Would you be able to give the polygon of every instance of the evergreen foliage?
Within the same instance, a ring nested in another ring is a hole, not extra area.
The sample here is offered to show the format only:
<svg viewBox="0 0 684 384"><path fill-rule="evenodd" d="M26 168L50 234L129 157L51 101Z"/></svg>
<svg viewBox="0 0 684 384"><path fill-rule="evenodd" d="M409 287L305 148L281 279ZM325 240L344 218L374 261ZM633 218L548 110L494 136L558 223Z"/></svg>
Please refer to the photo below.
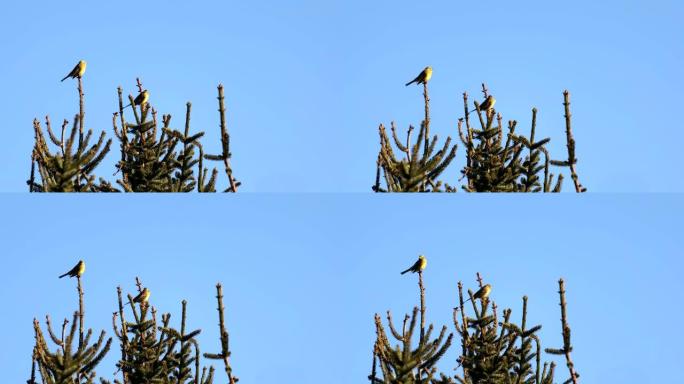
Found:
<svg viewBox="0 0 684 384"><path fill-rule="evenodd" d="M123 305L114 318L114 327L115 333L121 345L122 356L117 365L124 378L124 382L137 383L198 383L207 384L213 381L213 368L209 368L209 375L205 369L199 377L199 365L193 368L193 363L198 362L199 346L195 338L202 330L186 332L186 317L187 301L182 301L181 327L180 331L170 326L171 315L167 313L161 316L161 326L157 325L156 314L155 310L145 302L140 303L137 307L129 294L129 302L134 321L126 322L124 316ZM119 328L116 325L117 314L121 321ZM121 289L118 287L119 300L121 304ZM138 280L138 289L142 292L142 286ZM200 381L195 381L195 376Z"/></svg>
<svg viewBox="0 0 684 384"><path fill-rule="evenodd" d="M380 361L380 366L385 382L371 376L371 383L431 383L437 370L435 364L443 355L451 344L453 334L451 333L445 338L447 327L443 327L438 337L430 342L430 337L434 326L429 326L423 338L419 338L419 344L414 348L412 344L413 333L416 327L416 320L418 313L418 308L414 307L412 315L406 315L403 322L401 333L397 331L393 324L390 312L387 313L388 326L392 334L401 344L393 348L385 332L380 316L376 314L375 318L377 337L375 352ZM406 324L410 318L408 330Z"/></svg>
<svg viewBox="0 0 684 384"><path fill-rule="evenodd" d="M128 96L133 116L131 121L126 121L123 88L118 88L118 112L114 113L112 121L114 133L119 142L121 157L116 167L121 176L116 182L119 189L100 177L97 181L93 171L111 150L112 139L105 140L105 132L101 133L97 143L90 145L92 130L84 134L85 101L83 91L83 79L78 76L79 114L75 116L70 135L65 138L65 131L69 123L65 119L59 138L54 133L47 116L46 125L49 139L58 149L55 153L51 151L39 121L34 119L35 142L30 177L28 182L30 192L113 192L117 191L134 192L216 192L218 171L215 167L209 172L202 160L222 161L229 184L224 192L236 192L240 184L234 177L230 163L230 137L227 131L223 87L219 84L218 91L222 152L218 155L204 154L201 142L205 132L190 133L191 102L187 104L183 131L171 128L171 114L162 115L159 126L156 109L147 102L135 105L133 96ZM142 83L137 79L138 92L143 92Z"/></svg>
<svg viewBox="0 0 684 384"><path fill-rule="evenodd" d="M78 77L79 107L79 112L74 118L70 133L65 139L65 132L69 123L66 119L62 123L60 137L55 136L48 115L44 118L49 139L58 149L55 153L51 152L39 121L34 118L33 125L35 136L35 143L32 153L32 162L30 178L28 182L30 192L86 192L111 191L113 187L107 182L100 179L99 184L95 181L96 176L91 173L110 150L112 139L105 141L105 132L101 133L96 143L89 147L93 132L90 128L84 136L84 126L85 116L82 78ZM41 183L36 183L35 170L37 164Z"/></svg>
<svg viewBox="0 0 684 384"><path fill-rule="evenodd" d="M463 370L463 376L455 375L456 382L472 384L479 383L485 384L514 383L537 384L552 384L555 364L545 365L542 373L540 369L540 341L535 333L542 328L540 324L527 329L527 296L523 297L523 305L521 326L516 324L511 321L512 310L508 309L503 310L503 320L499 321L495 305L493 301L486 299L480 301L479 306L476 300L470 300L475 317L465 316L462 288L463 284L459 283L460 307L454 311L454 325L462 339L462 353L458 361ZM535 369L532 369L531 359L535 359ZM457 320L459 310L461 314L461 321Z"/></svg>
<svg viewBox="0 0 684 384"><path fill-rule="evenodd" d="M560 192L564 175L560 174L555 180L549 166L569 167L576 192L587 191L580 183L576 171L575 142L572 136L569 91L564 91L564 99L568 156L567 160L552 160L546 147L551 138L535 141L537 109L532 109L532 125L529 137L516 133L517 121L509 120L504 138L503 117L492 107L481 111L479 102L474 102L475 109L469 111L467 92L463 94L465 117L458 120L459 137L465 148L465 165L461 172L466 181L460 188L468 192ZM426 192L435 191L456 192L457 188L438 180L439 175L448 167L455 156L456 145L449 150L450 138L446 139L445 147L430 159L436 139L429 141L429 100L426 82L424 88L424 103L425 115L416 145L410 146L412 126L408 128L406 145L399 140L393 122L391 126L394 144L405 156L400 159L396 158L384 126L380 124L380 150L377 163L375 184L372 189L376 192ZM477 114L479 129L471 124L471 114L475 110ZM482 91L485 99L490 96L487 87L482 83ZM381 186L381 172L384 176L385 186ZM420 148L424 150L422 157L418 157Z"/></svg>
<svg viewBox="0 0 684 384"><path fill-rule="evenodd" d="M458 282L459 302L454 311L453 321L455 329L461 340L461 351L456 363L463 373L451 376L438 371L436 365L451 345L452 333L444 340L445 326L437 339L429 341L432 325L418 337L418 346L414 348L411 343L414 333L418 308L414 308L412 316L406 315L400 333L395 329L389 310L387 314L388 325L392 334L400 343L393 347L389 341L379 315L375 315L376 337L371 374L367 377L372 384L444 384L449 383L472 384L554 384L555 362L541 364L541 341L536 333L541 329L541 325L528 326L527 311L527 296L523 297L522 315L520 325L511 321L512 309L505 309L501 320L497 312L497 306L491 297L475 298L472 291L468 290L469 300L464 300L462 283ZM564 346L559 349L546 349L546 353L565 356L571 378L564 382L578 384L578 377L571 360L570 328L567 324L565 294L562 280L559 280ZM421 293L421 328L424 323L424 288L420 271L419 282ZM478 273L479 288L485 286ZM465 314L471 306L473 315Z"/></svg>
<svg viewBox="0 0 684 384"><path fill-rule="evenodd" d="M391 123L391 128L393 140L398 149L405 154L405 158L399 159L395 156L390 140L383 125L379 127L381 147L377 163L376 182L373 188L374 192L437 192L442 190L442 182L437 180L440 175L456 156L457 145L451 146L451 137L447 137L441 149L435 153L435 149L438 139L437 134L430 140L429 99L427 82L423 82L424 96L425 116L420 128L415 144L411 145L411 133L415 127L409 126L405 145L399 140L394 123ZM384 171L385 188L380 186L380 169ZM450 186L445 185L446 190L454 190Z"/></svg>
<svg viewBox="0 0 684 384"><path fill-rule="evenodd" d="M35 362L43 384L56 384L93 383L96 375L95 368L109 350L112 341L111 337L105 342L105 331L101 332L97 341L90 346L90 339L93 331L89 329L85 338L81 344L76 338L77 320L79 313L75 312L72 319L69 333L64 332L69 321L64 320L60 337L56 335L52 327L49 316L45 316L49 338L58 347L55 351L51 351L37 319L33 321L36 343L34 347L33 356Z"/></svg>
<svg viewBox="0 0 684 384"><path fill-rule="evenodd" d="M387 311L388 326L394 338L402 343L393 348L385 332L380 316L375 313L375 322L377 338L374 348L374 361L373 370L369 378L372 384L380 383L391 384L421 384L451 382L441 373L438 379L436 364L451 345L454 333L450 333L445 339L447 327L443 326L438 337L430 342L430 337L434 328L431 323L426 330L425 323L426 308L425 303L425 290L423 282L423 272L419 269L420 312L418 307L414 307L412 315L405 315L400 333L397 331L392 321L391 312ZM418 313L420 313L420 330L417 348L413 348L412 343L414 332L416 328ZM377 378L375 366L377 355L382 374L382 379ZM408 328L406 323L410 320Z"/></svg>

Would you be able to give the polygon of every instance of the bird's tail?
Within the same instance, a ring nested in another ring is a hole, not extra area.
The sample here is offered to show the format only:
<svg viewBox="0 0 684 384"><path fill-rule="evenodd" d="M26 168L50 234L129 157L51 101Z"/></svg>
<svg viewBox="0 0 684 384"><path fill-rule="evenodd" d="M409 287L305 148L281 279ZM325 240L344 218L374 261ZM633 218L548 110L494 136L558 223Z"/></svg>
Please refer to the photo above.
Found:
<svg viewBox="0 0 684 384"><path fill-rule="evenodd" d="M412 268L410 268L406 270L400 273L402 274L402 275L412 270L410 269Z"/></svg>
<svg viewBox="0 0 684 384"><path fill-rule="evenodd" d="M405 84L405 86L407 86L417 81L417 79L416 81L415 79Z"/></svg>
<svg viewBox="0 0 684 384"><path fill-rule="evenodd" d="M61 82L62 82L68 78L69 78L69 75L65 76L62 80L61 78Z"/></svg>
<svg viewBox="0 0 684 384"><path fill-rule="evenodd" d="M64 273L64 274L59 276L59 278L62 278L68 275L69 275L70 272L66 272L68 273Z"/></svg>
<svg viewBox="0 0 684 384"><path fill-rule="evenodd" d="M132 105L132 104L129 103L129 104L123 107L122 109L124 109Z"/></svg>

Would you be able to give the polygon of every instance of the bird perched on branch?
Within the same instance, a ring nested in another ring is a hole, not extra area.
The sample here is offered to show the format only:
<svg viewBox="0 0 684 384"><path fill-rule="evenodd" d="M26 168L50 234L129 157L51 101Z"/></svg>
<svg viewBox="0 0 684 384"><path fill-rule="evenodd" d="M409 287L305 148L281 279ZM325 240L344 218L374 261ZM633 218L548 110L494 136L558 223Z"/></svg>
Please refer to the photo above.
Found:
<svg viewBox="0 0 684 384"><path fill-rule="evenodd" d="M133 102L134 105L137 106L142 105L147 103L149 98L149 93L147 90L143 90L142 92L137 95ZM129 106L131 106L130 102L129 104L124 107L125 108Z"/></svg>
<svg viewBox="0 0 684 384"><path fill-rule="evenodd" d="M400 273L402 274L402 275L408 272L412 272L414 273L419 272L425 269L427 265L427 260L425 256L421 255L419 255L419 257L417 261L409 268Z"/></svg>
<svg viewBox="0 0 684 384"><path fill-rule="evenodd" d="M86 61L82 60L80 60L67 76L64 77L61 81L63 82L65 79L70 78L81 78L85 72L86 68Z"/></svg>
<svg viewBox="0 0 684 384"><path fill-rule="evenodd" d="M82 276L85 271L85 264L83 260L80 260L72 269L65 273L59 276L59 278L62 278L68 275L70 277L78 277Z"/></svg>
<svg viewBox="0 0 684 384"><path fill-rule="evenodd" d="M409 82L405 84L407 86L413 83L421 84L425 84L426 83L430 80L432 73L432 68L428 65L416 78Z"/></svg>
<svg viewBox="0 0 684 384"><path fill-rule="evenodd" d="M149 289L145 287L134 299L133 297L133 302L138 303L147 303L151 293ZM129 301L127 304L131 303Z"/></svg>
<svg viewBox="0 0 684 384"><path fill-rule="evenodd" d="M493 108L494 105L496 101L494 97L490 94L482 103L479 107L480 111L485 111L485 112ZM473 109L471 112L475 111L477 109Z"/></svg>
<svg viewBox="0 0 684 384"><path fill-rule="evenodd" d="M473 296L474 299L484 299L488 298L492 288L490 284L486 284L486 285L480 288ZM470 299L469 297L464 303L469 301Z"/></svg>

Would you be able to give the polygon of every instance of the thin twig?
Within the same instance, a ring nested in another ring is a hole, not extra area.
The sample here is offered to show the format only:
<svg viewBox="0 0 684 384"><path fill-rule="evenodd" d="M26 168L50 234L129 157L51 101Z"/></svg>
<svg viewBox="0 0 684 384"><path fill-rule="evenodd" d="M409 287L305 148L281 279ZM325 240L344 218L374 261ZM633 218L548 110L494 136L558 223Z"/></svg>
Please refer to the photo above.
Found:
<svg viewBox="0 0 684 384"><path fill-rule="evenodd" d="M229 335L226 329L224 315L225 309L223 303L222 285L220 283L216 285L217 291L217 296L216 296L218 304L219 322L221 345L221 352L215 356L222 358L224 364L224 368L229 380L229 384L235 384L239 379L232 374L232 368L229 360L231 353L229 349Z"/></svg>
<svg viewBox="0 0 684 384"><path fill-rule="evenodd" d="M25 383L30 384L37 384L35 380L36 363L35 354L32 357L32 363L31 374L30 379Z"/></svg>
<svg viewBox="0 0 684 384"><path fill-rule="evenodd" d="M577 193L585 192L586 190L579 181L575 166L577 160L575 156L575 141L572 133L571 124L570 101L570 94L568 90L563 91L564 99L565 118L566 126L566 131L568 155L568 161L571 172L571 176Z"/></svg>
<svg viewBox="0 0 684 384"><path fill-rule="evenodd" d="M78 75L78 81L79 103L79 148L80 148L83 140L84 124L84 117L85 113L84 108L84 95L83 90L82 77Z"/></svg>
<svg viewBox="0 0 684 384"><path fill-rule="evenodd" d="M84 311L83 294L83 290L81 280L81 276L77 274L77 286L79 297L79 348L82 348L83 344L84 332Z"/></svg>
<svg viewBox="0 0 684 384"><path fill-rule="evenodd" d="M30 178L28 183L29 185L29 192L34 192L35 190L35 172L36 156L36 152L37 151L33 150L31 156L31 165Z"/></svg>
<svg viewBox="0 0 684 384"><path fill-rule="evenodd" d="M237 192L237 184L235 178L234 180L232 169L230 163L230 159L231 155L229 149L230 137L228 133L226 121L226 110L224 104L223 84L218 84L218 94L220 118L221 137L222 143L223 153L222 155L226 174L229 180L231 192Z"/></svg>
<svg viewBox="0 0 684 384"><path fill-rule="evenodd" d="M425 290L423 282L423 275L422 270L418 270L418 274L419 279L420 299L421 304L420 311L421 316L420 321L420 340L421 344L423 343L425 334L425 314L426 310L425 305Z"/></svg>
<svg viewBox="0 0 684 384"><path fill-rule="evenodd" d="M429 148L430 128L429 103L430 101L428 93L428 81L423 81L424 89L424 108L425 114L424 118L425 124L425 133L424 138L425 140L423 157L427 157L428 152Z"/></svg>
<svg viewBox="0 0 684 384"><path fill-rule="evenodd" d="M572 346L570 340L570 328L567 322L566 311L566 307L564 283L564 279L559 279L559 289L561 312L562 329L564 344L563 349L566 361L567 366L570 374L570 378L573 384L578 384L579 380L579 374L575 371L573 362L572 362L570 354L572 350Z"/></svg>
<svg viewBox="0 0 684 384"><path fill-rule="evenodd" d="M122 295L122 290L120 286L117 287L118 305L119 314L121 325L121 361L126 361L127 357L126 358L128 347L127 324L125 318L124 307ZM122 369L123 380L123 384L128 384L128 379L127 370Z"/></svg>

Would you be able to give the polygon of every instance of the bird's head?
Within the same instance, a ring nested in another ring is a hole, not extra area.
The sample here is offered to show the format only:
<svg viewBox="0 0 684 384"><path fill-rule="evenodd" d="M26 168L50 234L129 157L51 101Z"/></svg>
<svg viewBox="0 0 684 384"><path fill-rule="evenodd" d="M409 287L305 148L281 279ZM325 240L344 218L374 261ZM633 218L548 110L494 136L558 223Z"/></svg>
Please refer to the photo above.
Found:
<svg viewBox="0 0 684 384"><path fill-rule="evenodd" d="M421 254L420 256L419 254L419 259L422 260L426 259L425 258L425 256Z"/></svg>
<svg viewBox="0 0 684 384"><path fill-rule="evenodd" d="M80 66L85 66L87 64L85 60L80 60L79 63Z"/></svg>

